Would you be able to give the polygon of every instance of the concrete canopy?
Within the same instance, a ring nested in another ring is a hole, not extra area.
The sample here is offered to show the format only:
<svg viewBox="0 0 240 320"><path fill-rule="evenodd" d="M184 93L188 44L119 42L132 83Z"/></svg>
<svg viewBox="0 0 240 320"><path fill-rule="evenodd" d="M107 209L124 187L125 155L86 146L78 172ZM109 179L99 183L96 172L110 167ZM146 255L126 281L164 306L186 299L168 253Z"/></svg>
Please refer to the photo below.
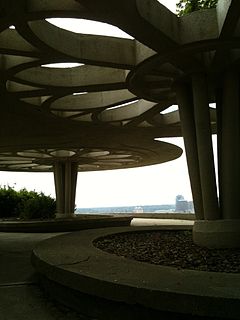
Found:
<svg viewBox="0 0 240 320"><path fill-rule="evenodd" d="M2 17L0 21L0 48L1 80L0 93L1 98L0 119L0 170L36 172L41 171L54 171L58 211L62 217L73 212L76 187L77 171L84 171L128 168L160 163L175 159L181 155L181 149L172 145L154 140L154 138L181 135L180 121L176 111L173 116L160 114L161 111L169 107L174 101L149 101L130 91L127 78L129 73L140 62L155 54L154 50L133 39L124 39L115 37L78 34L61 29L46 21L49 17L69 17L104 21L96 16L94 10L76 1L31 1L2 1L1 6ZM60 63L72 63L76 66L61 68Z"/></svg>
<svg viewBox="0 0 240 320"><path fill-rule="evenodd" d="M184 136L184 138L197 221L193 237L197 243L219 246L219 234L226 240L225 246L240 246L240 205L238 199L240 184L239 84L240 34L239 28L240 4L238 0L219 0L216 9L198 11L182 17L177 17L156 0L123 0L119 1L77 0L56 1L24 0L16 2L12 0L1 2L2 17L0 22L1 84L1 136L0 145L2 168L6 170L20 169L35 170L53 165L58 195L71 190L67 202L74 199L74 185L79 167L85 170L110 168L138 166L164 162L178 157L181 153L179 148L154 141L156 137ZM44 19L51 17L72 17L104 22L114 25L131 35L134 39L128 39L72 33L52 25ZM215 175L211 135L214 131L218 136L218 152L219 172ZM79 63L75 68L48 68L48 64L62 62ZM180 109L168 114L162 112L175 103ZM60 158L56 157L62 151L73 152L73 156ZM43 154L30 160L23 160L27 153ZM62 203L61 207L70 212L72 205ZM216 109L209 108L209 103L216 103ZM23 162L14 164L16 158ZM102 152L102 156L96 156L96 152ZM8 29L13 24L16 29ZM219 183L219 193L217 189L217 179Z"/></svg>
<svg viewBox="0 0 240 320"><path fill-rule="evenodd" d="M179 122L164 121L164 115L161 116L162 121L153 119L169 105L144 100L129 91L127 81L127 75L136 65L140 61L152 55L154 51L134 40L92 35L78 34L61 29L44 20L50 17L66 17L96 19L95 14L83 4L72 1L50 1L47 5L46 1L20 1L13 6L10 2L3 2L4 17L1 21L0 47L2 72L1 81L1 94L2 98L1 117L1 137L0 141L2 170L13 170L13 163L7 163L8 152L12 152L11 158L18 157L20 153L32 150L39 150L47 155L49 150L83 150L99 150L111 149L108 154L112 157L117 152L123 153L138 152L138 165L143 165L162 162L173 159L182 153L179 149L168 145L169 151L165 152L167 146L153 140L156 137L177 135L181 134ZM70 68L59 68L57 63L71 63L78 63L78 66ZM143 161L139 161L141 152L146 155ZM124 167L133 166L126 159ZM49 68L49 63L57 66ZM20 169L17 162L15 169ZM124 161L117 161L122 165ZM122 144L123 138L127 137ZM15 29L9 27L14 25Z"/></svg>
<svg viewBox="0 0 240 320"><path fill-rule="evenodd" d="M78 163L78 170L95 170L131 167L164 162L180 156L181 152L178 148L155 141L154 138L162 136L152 118L166 107L140 98L129 91L126 79L129 71L135 67L140 55L142 60L155 52L134 40L102 36L78 34L61 29L44 20L50 17L66 17L95 19L95 13L76 1L33 1L3 2L0 39L1 83L1 107L0 170L39 171L51 170L54 163L67 158L53 155L53 151L61 154L61 150L66 150L75 153L67 159ZM58 63L76 63L76 67L61 68ZM180 133L179 121L172 125L172 130ZM96 156L96 152L104 153L105 158ZM57 64L49 69L48 64ZM162 121L161 126L168 127ZM9 28L12 24L16 28Z"/></svg>

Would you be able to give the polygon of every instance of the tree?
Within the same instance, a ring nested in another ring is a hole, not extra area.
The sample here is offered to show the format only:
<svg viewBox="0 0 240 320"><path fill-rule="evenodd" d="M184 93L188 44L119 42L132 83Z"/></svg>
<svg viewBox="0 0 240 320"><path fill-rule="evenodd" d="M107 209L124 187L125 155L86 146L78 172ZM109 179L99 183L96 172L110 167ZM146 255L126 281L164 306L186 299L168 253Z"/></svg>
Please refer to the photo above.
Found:
<svg viewBox="0 0 240 320"><path fill-rule="evenodd" d="M15 191L12 187L8 186L5 186L1 187L0 185L0 218L7 218L5 217L11 218L16 217L18 216L18 212L17 210L19 203L19 197L17 191Z"/></svg>
<svg viewBox="0 0 240 320"><path fill-rule="evenodd" d="M218 0L181 0L176 4L177 10L177 12L179 16L182 16L191 12L203 9L208 9L216 7Z"/></svg>
<svg viewBox="0 0 240 320"><path fill-rule="evenodd" d="M37 193L36 191L27 191L26 189L22 189L19 191L15 191L12 187L8 186L0 187L0 218L10 218L33 219L51 219L55 217L56 209L56 201L52 198L41 193Z"/></svg>

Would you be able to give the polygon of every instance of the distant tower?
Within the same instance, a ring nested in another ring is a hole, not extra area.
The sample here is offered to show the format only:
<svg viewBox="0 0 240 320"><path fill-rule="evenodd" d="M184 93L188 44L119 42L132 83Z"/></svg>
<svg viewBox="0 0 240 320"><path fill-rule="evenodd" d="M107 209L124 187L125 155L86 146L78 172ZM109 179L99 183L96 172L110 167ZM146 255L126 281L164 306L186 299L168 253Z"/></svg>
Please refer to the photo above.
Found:
<svg viewBox="0 0 240 320"><path fill-rule="evenodd" d="M186 201L182 195L177 195L176 198L175 208L175 212L188 212L189 210L188 201Z"/></svg>
<svg viewBox="0 0 240 320"><path fill-rule="evenodd" d="M181 195L177 195L176 198L176 203L179 201L184 200L184 197Z"/></svg>

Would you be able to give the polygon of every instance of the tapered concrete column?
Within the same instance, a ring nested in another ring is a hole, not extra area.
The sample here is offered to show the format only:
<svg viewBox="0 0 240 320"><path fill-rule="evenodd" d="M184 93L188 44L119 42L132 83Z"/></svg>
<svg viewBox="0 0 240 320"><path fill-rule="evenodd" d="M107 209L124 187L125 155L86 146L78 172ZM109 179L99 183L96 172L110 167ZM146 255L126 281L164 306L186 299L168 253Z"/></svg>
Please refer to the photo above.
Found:
<svg viewBox="0 0 240 320"><path fill-rule="evenodd" d="M54 164L54 177L56 194L57 208L57 218L65 218L74 216L75 202L76 187L77 179L77 164L69 161L59 161Z"/></svg>
<svg viewBox="0 0 240 320"><path fill-rule="evenodd" d="M234 71L229 71L225 77L223 96L222 123L221 169L220 173L221 177L222 205L223 219L240 219L240 203L239 199L240 185L240 128L239 123L240 117L239 84L239 74Z"/></svg>
<svg viewBox="0 0 240 320"><path fill-rule="evenodd" d="M182 132L184 138L184 142L186 153L189 174L192 192L195 211L196 217L199 220L204 219L204 215L203 206L201 186L198 155L197 146L195 126L194 117L193 102L192 97L192 89L190 85L186 84L176 84L175 89L176 90L180 116Z"/></svg>
<svg viewBox="0 0 240 320"><path fill-rule="evenodd" d="M194 111L196 131L198 154L200 174L203 203L204 213L204 218L208 220L215 220L220 218L218 203L214 163L212 143L210 121L209 104L208 100L207 81L204 76L205 75L199 73L192 76L193 95L194 107Z"/></svg>

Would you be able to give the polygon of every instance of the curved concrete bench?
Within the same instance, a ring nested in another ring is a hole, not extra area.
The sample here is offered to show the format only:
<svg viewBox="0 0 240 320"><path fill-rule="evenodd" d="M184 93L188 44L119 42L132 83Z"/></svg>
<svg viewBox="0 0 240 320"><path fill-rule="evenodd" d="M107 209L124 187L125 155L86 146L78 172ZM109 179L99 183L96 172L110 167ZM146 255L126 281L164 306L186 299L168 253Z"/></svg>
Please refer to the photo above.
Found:
<svg viewBox="0 0 240 320"><path fill-rule="evenodd" d="M190 229L190 226L164 227L135 228L131 227L87 230L59 236L42 242L34 250L32 256L32 262L40 276L41 281L47 291L56 299L82 313L101 319L153 319L161 316L165 319L215 319L239 319L240 311L240 274L219 273L188 270L180 270L176 268L159 266L135 261L104 252L93 246L92 242L97 238L115 233L144 231L142 230Z"/></svg>

